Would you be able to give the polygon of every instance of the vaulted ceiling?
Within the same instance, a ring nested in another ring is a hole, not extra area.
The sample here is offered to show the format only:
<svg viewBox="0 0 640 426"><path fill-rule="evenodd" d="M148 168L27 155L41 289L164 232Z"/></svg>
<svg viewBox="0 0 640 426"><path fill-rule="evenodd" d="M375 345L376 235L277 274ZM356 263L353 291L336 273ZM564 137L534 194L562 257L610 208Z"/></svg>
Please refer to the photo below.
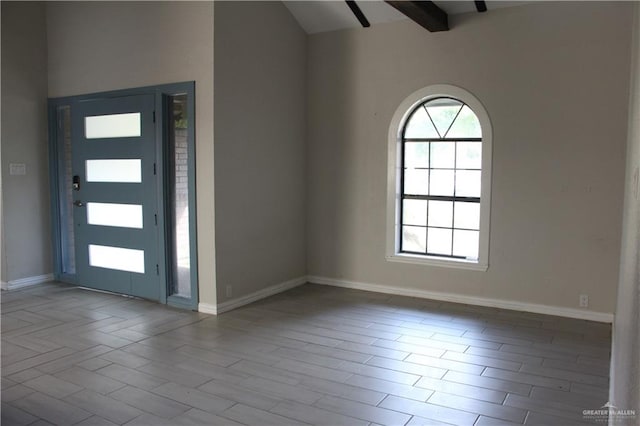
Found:
<svg viewBox="0 0 640 426"><path fill-rule="evenodd" d="M349 28L362 28L360 23L345 1L285 1L283 2L307 33L311 34ZM355 2L371 25L407 19L405 15L382 0L364 0ZM477 13L475 1L436 1L432 2L449 15L453 15L472 12ZM525 1L485 1L489 13L493 9L520 5L529 2Z"/></svg>

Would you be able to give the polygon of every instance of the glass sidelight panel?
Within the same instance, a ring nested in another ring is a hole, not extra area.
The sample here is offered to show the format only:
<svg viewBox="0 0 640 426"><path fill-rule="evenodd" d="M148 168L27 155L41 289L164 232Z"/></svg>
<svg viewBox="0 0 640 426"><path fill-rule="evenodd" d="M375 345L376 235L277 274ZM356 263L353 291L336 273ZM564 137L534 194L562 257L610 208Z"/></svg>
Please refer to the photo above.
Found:
<svg viewBox="0 0 640 426"><path fill-rule="evenodd" d="M88 224L93 225L134 228L143 229L143 211L142 206L143 205L87 202L87 220Z"/></svg>
<svg viewBox="0 0 640 426"><path fill-rule="evenodd" d="M189 226L189 151L188 138L189 128L187 102L187 94L181 94L169 97L169 124L170 128L169 135L169 164L171 198L172 204L169 208L172 234L172 295L191 298L191 264Z"/></svg>
<svg viewBox="0 0 640 426"><path fill-rule="evenodd" d="M144 250L130 249L118 247L95 245L89 244L89 263L91 266L125 271L139 273L145 273L144 258Z"/></svg>
<svg viewBox="0 0 640 426"><path fill-rule="evenodd" d="M109 159L107 160L86 160L86 182L92 182L130 183L142 183L141 159Z"/></svg>
<svg viewBox="0 0 640 426"><path fill-rule="evenodd" d="M126 113L124 114L116 114L85 117L85 139L91 139L133 137L137 137L141 136L141 113Z"/></svg>

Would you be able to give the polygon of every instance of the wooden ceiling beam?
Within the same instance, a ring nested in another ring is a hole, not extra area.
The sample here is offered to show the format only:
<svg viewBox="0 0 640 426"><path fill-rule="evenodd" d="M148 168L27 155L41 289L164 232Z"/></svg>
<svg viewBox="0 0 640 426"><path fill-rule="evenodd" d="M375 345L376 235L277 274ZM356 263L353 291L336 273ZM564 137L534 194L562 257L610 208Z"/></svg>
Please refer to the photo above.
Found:
<svg viewBox="0 0 640 426"><path fill-rule="evenodd" d="M368 28L366 27L370 27L370 23L354 0L346 0L347 5L363 27Z"/></svg>
<svg viewBox="0 0 640 426"><path fill-rule="evenodd" d="M447 13L441 9L432 1L384 1L405 15L412 20L431 32L448 31L449 29Z"/></svg>

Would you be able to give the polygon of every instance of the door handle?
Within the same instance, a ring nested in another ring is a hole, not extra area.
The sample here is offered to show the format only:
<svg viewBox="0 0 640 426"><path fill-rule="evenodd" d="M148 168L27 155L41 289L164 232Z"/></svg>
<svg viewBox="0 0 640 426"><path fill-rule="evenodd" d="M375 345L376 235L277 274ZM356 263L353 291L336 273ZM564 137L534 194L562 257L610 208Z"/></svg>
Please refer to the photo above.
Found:
<svg viewBox="0 0 640 426"><path fill-rule="evenodd" d="M78 200L75 200L73 204L78 207L82 207L84 205L82 201Z"/></svg>

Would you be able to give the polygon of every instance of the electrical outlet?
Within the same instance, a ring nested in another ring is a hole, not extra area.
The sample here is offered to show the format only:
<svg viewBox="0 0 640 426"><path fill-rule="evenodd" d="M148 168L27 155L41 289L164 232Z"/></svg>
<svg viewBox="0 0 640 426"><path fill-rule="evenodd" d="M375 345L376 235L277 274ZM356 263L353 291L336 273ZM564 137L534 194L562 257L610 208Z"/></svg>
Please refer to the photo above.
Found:
<svg viewBox="0 0 640 426"><path fill-rule="evenodd" d="M585 294L581 294L579 297L579 306L583 308L587 308L589 304L589 296Z"/></svg>
<svg viewBox="0 0 640 426"><path fill-rule="evenodd" d="M226 288L226 296L227 298L231 298L232 296L232 287L231 285L227 285Z"/></svg>

